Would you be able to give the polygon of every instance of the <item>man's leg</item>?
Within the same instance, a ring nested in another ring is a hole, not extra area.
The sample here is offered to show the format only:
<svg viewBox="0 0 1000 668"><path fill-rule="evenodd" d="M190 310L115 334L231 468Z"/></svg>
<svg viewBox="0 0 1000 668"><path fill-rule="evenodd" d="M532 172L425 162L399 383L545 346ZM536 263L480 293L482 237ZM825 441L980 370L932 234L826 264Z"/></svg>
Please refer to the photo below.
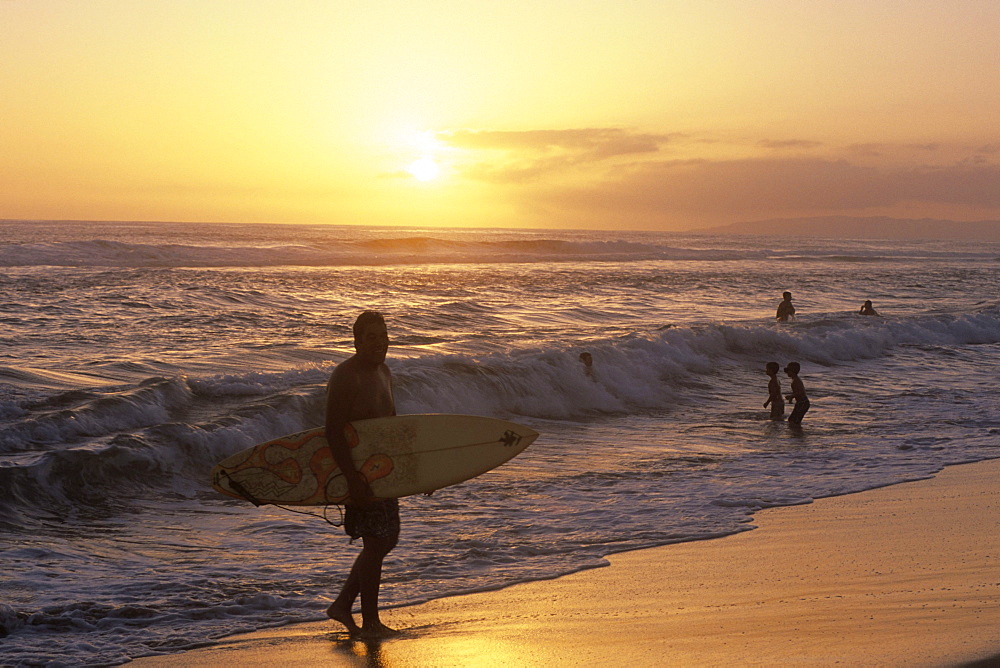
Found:
<svg viewBox="0 0 1000 668"><path fill-rule="evenodd" d="M327 614L330 618L343 624L352 635L362 634L375 637L394 634L396 632L380 622L378 606L382 567L385 556L397 545L398 535L389 537L363 537L363 549L356 559L349 575L338 597L327 609ZM360 593L362 604L363 629L356 624L352 614L353 605Z"/></svg>
<svg viewBox="0 0 1000 668"><path fill-rule="evenodd" d="M328 608L327 615L332 619L345 625L351 634L357 634L361 629L355 622L352 613L354 603L360 593L362 604L362 613L364 627L373 631L384 628L379 619L378 604L383 559L396 544L396 538L363 537L364 547L356 559L340 593L334 602Z"/></svg>
<svg viewBox="0 0 1000 668"><path fill-rule="evenodd" d="M327 608L327 615L332 619L344 625L352 636L361 632L353 617L352 612L353 605L360 591L360 573L364 551L356 559L340 593L332 604Z"/></svg>
<svg viewBox="0 0 1000 668"><path fill-rule="evenodd" d="M397 544L398 536L388 537L363 537L364 547L356 562L363 620L361 633L363 637L374 638L395 635L396 631L384 625L380 620L378 603L383 561L385 557Z"/></svg>
<svg viewBox="0 0 1000 668"><path fill-rule="evenodd" d="M364 509L348 507L345 512L345 530L351 537L362 537L364 547L356 559L340 593L327 610L327 616L345 626L352 635L362 634L373 638L396 634L393 630L382 624L379 618L378 603L383 561L385 557L397 544L399 535L399 521L398 504L394 498ZM363 628L357 625L352 614L353 605L359 594L361 598L363 621Z"/></svg>

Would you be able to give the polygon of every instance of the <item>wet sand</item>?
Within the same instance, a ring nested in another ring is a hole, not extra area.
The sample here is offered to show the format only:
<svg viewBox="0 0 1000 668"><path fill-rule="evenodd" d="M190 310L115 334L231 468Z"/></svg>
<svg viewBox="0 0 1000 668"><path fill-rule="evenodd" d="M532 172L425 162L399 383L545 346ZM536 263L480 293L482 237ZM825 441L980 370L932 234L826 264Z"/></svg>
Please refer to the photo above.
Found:
<svg viewBox="0 0 1000 668"><path fill-rule="evenodd" d="M459 596L383 611L383 621L404 631L403 636L379 643L352 642L334 622L308 623L226 638L213 647L132 662L138 666L362 666L392 668L476 666L829 666L943 666L985 661L1000 666L1000 579L1000 460L950 467L930 480L908 483L789 508L768 509L755 514L756 530L727 537L611 555L610 566L496 591Z"/></svg>

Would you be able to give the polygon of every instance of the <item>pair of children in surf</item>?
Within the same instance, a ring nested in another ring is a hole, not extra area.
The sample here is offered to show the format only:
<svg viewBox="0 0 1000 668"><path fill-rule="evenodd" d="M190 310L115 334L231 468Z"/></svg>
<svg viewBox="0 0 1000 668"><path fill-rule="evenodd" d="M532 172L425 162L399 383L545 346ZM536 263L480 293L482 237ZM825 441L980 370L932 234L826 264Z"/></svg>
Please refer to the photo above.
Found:
<svg viewBox="0 0 1000 668"><path fill-rule="evenodd" d="M777 376L780 366L777 362L768 362L765 367L765 371L770 378L768 385L769 396L763 407L771 407L770 419L777 421L784 419L785 399L795 404L792 412L788 418L788 424L797 425L801 423L803 417L810 407L810 403L805 391L803 381L799 378L800 366L799 362L791 362L787 364L784 370L791 380L791 393L783 396L780 381Z"/></svg>

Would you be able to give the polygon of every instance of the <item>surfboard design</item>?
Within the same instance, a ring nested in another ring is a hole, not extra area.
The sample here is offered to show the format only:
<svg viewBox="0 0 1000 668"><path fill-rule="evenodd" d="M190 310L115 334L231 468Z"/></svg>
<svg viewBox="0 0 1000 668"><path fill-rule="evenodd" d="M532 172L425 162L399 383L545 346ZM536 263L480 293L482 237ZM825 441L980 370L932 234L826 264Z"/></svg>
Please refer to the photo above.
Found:
<svg viewBox="0 0 1000 668"><path fill-rule="evenodd" d="M499 419L466 415L416 414L354 421L346 425L345 432L355 465L369 483L376 498L393 498L429 492L473 478L501 465L521 452L537 438L537 432L525 426ZM267 504L309 506L349 502L347 486L326 440L324 428L320 427L286 436L255 446L222 460L211 471L212 486L221 493L262 505Z"/></svg>

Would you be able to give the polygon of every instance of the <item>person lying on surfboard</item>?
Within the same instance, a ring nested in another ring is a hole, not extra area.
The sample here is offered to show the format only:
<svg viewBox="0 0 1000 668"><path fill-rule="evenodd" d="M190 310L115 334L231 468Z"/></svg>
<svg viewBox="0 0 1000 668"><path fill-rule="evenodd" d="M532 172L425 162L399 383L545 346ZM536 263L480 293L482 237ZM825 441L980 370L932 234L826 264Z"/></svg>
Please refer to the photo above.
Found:
<svg viewBox="0 0 1000 668"><path fill-rule="evenodd" d="M353 539L362 538L363 546L339 594L327 610L328 616L346 627L351 635L369 639L385 638L399 633L380 622L378 603L383 559L397 545L400 529L398 499L375 500L369 485L354 465L344 433L344 426L351 421L396 415L391 374L385 362L388 346L387 328L382 314L375 311L364 311L357 319L353 327L355 355L337 365L332 374L327 387L326 433L330 448L347 482L350 499L345 505L344 530ZM363 625L357 626L352 614L353 604L360 594Z"/></svg>

